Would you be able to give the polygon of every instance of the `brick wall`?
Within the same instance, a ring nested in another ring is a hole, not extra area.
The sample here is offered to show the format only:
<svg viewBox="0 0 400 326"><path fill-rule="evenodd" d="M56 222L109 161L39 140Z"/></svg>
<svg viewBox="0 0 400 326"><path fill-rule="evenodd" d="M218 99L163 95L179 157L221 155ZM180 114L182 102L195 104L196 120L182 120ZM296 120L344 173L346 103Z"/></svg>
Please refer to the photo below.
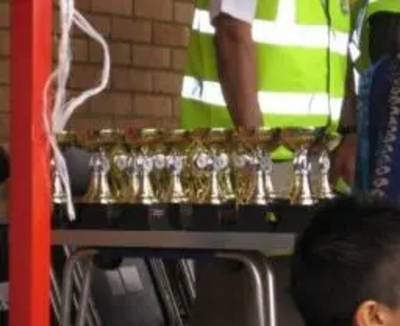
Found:
<svg viewBox="0 0 400 326"><path fill-rule="evenodd" d="M179 114L180 91L185 52L189 36L188 25L192 18L193 0L76 0L76 5L86 17L107 40L111 50L112 69L109 87L105 93L95 98L79 109L71 123L75 129L91 127L123 127L129 125L167 127L178 126ZM73 49L74 61L69 87L72 92L78 92L93 85L99 76L101 57L100 47L78 31L74 31ZM11 54L9 44L9 0L0 0L0 143L7 145L9 134L9 59ZM57 32L57 10L55 5L54 25Z"/></svg>
<svg viewBox="0 0 400 326"><path fill-rule="evenodd" d="M179 98L186 45L189 37L188 25L192 18L193 0L77 0L77 6L95 27L107 40L110 47L112 62L112 72L109 86L106 92L91 101L79 110L72 122L76 128L89 124L97 126L124 126L128 124L135 124L141 126L177 126L179 111ZM69 86L72 91L77 92L94 85L99 75L101 58L101 48L86 36L75 30L73 44L74 62ZM8 66L10 53L9 40L9 0L0 0L0 141L7 141L8 136L9 100L9 77ZM58 15L55 9L55 30L57 30Z"/></svg>

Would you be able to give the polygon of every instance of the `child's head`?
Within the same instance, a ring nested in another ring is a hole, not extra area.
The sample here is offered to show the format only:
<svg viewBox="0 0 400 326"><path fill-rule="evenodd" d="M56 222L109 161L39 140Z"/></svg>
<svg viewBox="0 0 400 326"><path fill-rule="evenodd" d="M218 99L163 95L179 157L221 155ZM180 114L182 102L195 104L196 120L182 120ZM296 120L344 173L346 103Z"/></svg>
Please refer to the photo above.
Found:
<svg viewBox="0 0 400 326"><path fill-rule="evenodd" d="M354 199L341 199L333 202L318 212L309 226L297 242L292 262L291 288L294 300L307 326L400 326L400 210L381 203L361 202Z"/></svg>

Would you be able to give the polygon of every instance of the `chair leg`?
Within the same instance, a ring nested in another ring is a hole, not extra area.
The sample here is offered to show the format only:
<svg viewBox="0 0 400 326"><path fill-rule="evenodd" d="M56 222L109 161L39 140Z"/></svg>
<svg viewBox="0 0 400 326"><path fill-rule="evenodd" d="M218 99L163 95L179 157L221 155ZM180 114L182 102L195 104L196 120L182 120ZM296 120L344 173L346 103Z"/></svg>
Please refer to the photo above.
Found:
<svg viewBox="0 0 400 326"><path fill-rule="evenodd" d="M73 284L74 268L77 263L81 260L90 260L98 252L94 250L78 250L72 254L67 260L64 267L62 286L61 314L61 326L70 326L71 310L71 302L73 291Z"/></svg>

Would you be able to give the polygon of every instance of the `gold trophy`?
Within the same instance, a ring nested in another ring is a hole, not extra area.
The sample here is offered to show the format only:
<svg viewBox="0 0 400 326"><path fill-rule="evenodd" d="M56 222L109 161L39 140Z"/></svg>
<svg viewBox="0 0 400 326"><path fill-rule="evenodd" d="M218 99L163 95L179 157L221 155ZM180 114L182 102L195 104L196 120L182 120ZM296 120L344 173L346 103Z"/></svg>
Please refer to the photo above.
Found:
<svg viewBox="0 0 400 326"><path fill-rule="evenodd" d="M236 168L241 169L248 167L251 169L251 189L246 202L252 205L265 205L271 202L277 197L273 187L271 177L273 164L270 155L280 144L279 135L279 130L264 127L246 130L244 129L238 129L237 133L238 143L239 144L237 152L234 159Z"/></svg>
<svg viewBox="0 0 400 326"><path fill-rule="evenodd" d="M50 163L51 165L52 189L52 201L53 205L52 210L52 218L51 222L53 228L68 228L71 222L68 214L66 205L67 201L67 196L65 187L62 181L61 175L56 166L54 155L53 156ZM77 136L74 132L70 131L62 131L56 135L56 140L59 146L62 156L68 148L77 144Z"/></svg>
<svg viewBox="0 0 400 326"><path fill-rule="evenodd" d="M309 151L311 146L315 139L314 132L312 129L302 128L286 128L282 130L281 136L282 140L286 147L294 153L293 165L294 179L289 190L289 195L288 195L291 205L297 205L308 206L314 203L310 182L311 164L309 158Z"/></svg>
<svg viewBox="0 0 400 326"><path fill-rule="evenodd" d="M238 200L237 215L237 223L240 230L245 231L254 232L271 231L273 226L273 215L270 204L276 197L271 181L272 161L269 154L279 146L279 131L275 129L271 129L263 127L248 129L238 128L235 135L236 141L236 149L232 158L236 171L236 188Z"/></svg>
<svg viewBox="0 0 400 326"><path fill-rule="evenodd" d="M272 173L273 163L270 156L272 152L278 148L280 144L280 136L279 138L280 131L276 129L272 129L265 127L261 127L251 131L250 141L253 143L253 154L256 171L256 190L253 196L255 202L259 202L257 201L268 203L274 201L277 196L273 186L271 177Z"/></svg>
<svg viewBox="0 0 400 326"><path fill-rule="evenodd" d="M131 129L126 134L126 142L128 150L128 156L126 168L126 176L128 187L127 195L119 218L118 228L125 230L151 230L168 229L167 221L163 218L165 214L161 207L159 199L156 194L152 178L155 171L164 169L165 165L165 154L158 150L159 143L161 139L159 130L155 129Z"/></svg>
<svg viewBox="0 0 400 326"><path fill-rule="evenodd" d="M139 177L138 189L136 199L136 203L146 205L158 203L151 180L151 174L155 167L162 168L163 164L163 160L161 156L156 156L153 151L156 144L160 139L160 131L156 129L142 129L137 131L137 136L132 140L136 149L136 153L131 164L134 165Z"/></svg>
<svg viewBox="0 0 400 326"><path fill-rule="evenodd" d="M221 185L223 201L227 203L236 203L236 195L233 184L232 180L234 179L234 168L232 160L232 156L234 152L235 143L234 142L234 135L231 130L224 133L225 137L224 144L224 149L221 157L223 162L223 168L220 174L220 185Z"/></svg>
<svg viewBox="0 0 400 326"><path fill-rule="evenodd" d="M252 165L253 160L252 153L252 147L249 141L251 134L246 128L238 128L232 132L231 136L233 147L233 151L231 154L231 158L234 171L233 177L234 181L234 186L237 202L240 204L249 204L253 195L255 184L255 177Z"/></svg>
<svg viewBox="0 0 400 326"><path fill-rule="evenodd" d="M58 170L57 170L54 158L52 158L50 163L52 178L52 200L54 204L65 204L67 200L64 186L62 182L61 176Z"/></svg>
<svg viewBox="0 0 400 326"><path fill-rule="evenodd" d="M216 205L221 205L224 201L223 194L219 180L220 172L226 169L229 165L229 158L224 150L223 146L226 139L226 130L222 128L217 128L213 129L201 129L194 132L200 137L202 142L205 146L205 150L198 152L193 158L194 165L198 170L209 173L209 182L207 192L204 201L205 204Z"/></svg>
<svg viewBox="0 0 400 326"><path fill-rule="evenodd" d="M185 193L182 182L182 174L185 167L186 161L186 149L188 145L188 132L182 129L176 129L165 133L165 143L167 146L167 150L168 152L165 158L166 167L169 172L169 184L168 188L166 201L170 204L180 204L189 201Z"/></svg>
<svg viewBox="0 0 400 326"><path fill-rule="evenodd" d="M213 128L211 129L199 129L194 131L192 135L192 146L196 147L191 159L194 167L196 182L199 182L199 188L204 192L197 192L202 195L195 198L196 202L192 205L191 216L191 226L194 230L209 231L221 230L226 231L236 224L236 206L232 189L233 187L230 180L230 164L229 150L226 145L232 145L229 140L230 132L223 128Z"/></svg>
<svg viewBox="0 0 400 326"><path fill-rule="evenodd" d="M203 164L204 156L209 151L203 142L205 135L205 130L196 130L188 133L188 145L186 151L187 161L182 176L182 182L185 193L188 197L189 204L201 204L205 202L208 193L209 183L209 173L207 169L199 169L196 162L200 159L199 163Z"/></svg>
<svg viewBox="0 0 400 326"><path fill-rule="evenodd" d="M128 195L129 181L128 183L127 173L129 157L128 145L126 141L125 133L123 130L115 129L113 130L109 130L110 144L112 144L107 152L110 165L109 181L110 183L113 195L116 201L120 203L125 202Z"/></svg>
<svg viewBox="0 0 400 326"><path fill-rule="evenodd" d="M137 149L134 144L136 140L135 138L127 140L127 145L129 149L128 157L125 171L126 171L128 182L126 198L127 203L134 203L138 202L139 191L140 187L140 169L137 163Z"/></svg>
<svg viewBox="0 0 400 326"><path fill-rule="evenodd" d="M106 205L113 204L116 202L109 179L110 175L111 165L109 158L109 154L112 147L115 145L116 135L111 129L102 129L88 134L83 141L85 145L89 150L94 151L91 157L89 164L91 168L91 173L88 190L82 201L82 202L90 204L97 204Z"/></svg>
<svg viewBox="0 0 400 326"><path fill-rule="evenodd" d="M252 205L266 205L267 203L266 194L264 185L263 172L260 165L260 154L258 146L258 141L254 136L254 131L240 128L238 131L238 149L233 158L235 166L239 170L248 168L252 171L250 173L251 181L251 189L248 197L245 203Z"/></svg>
<svg viewBox="0 0 400 326"><path fill-rule="evenodd" d="M59 171L57 170L55 161L53 156L51 160L52 184L52 199L54 204L65 204L67 199L66 196L64 185L63 185ZM62 131L56 135L56 140L59 146L62 155L69 147L77 145L77 136L74 132L70 131Z"/></svg>
<svg viewBox="0 0 400 326"><path fill-rule="evenodd" d="M318 156L318 175L317 188L315 192L315 198L318 200L326 200L334 198L335 196L329 181L329 175L331 163L330 158L330 153L339 145L340 139L340 135L336 133L327 133L320 138L317 142L316 146L316 152Z"/></svg>

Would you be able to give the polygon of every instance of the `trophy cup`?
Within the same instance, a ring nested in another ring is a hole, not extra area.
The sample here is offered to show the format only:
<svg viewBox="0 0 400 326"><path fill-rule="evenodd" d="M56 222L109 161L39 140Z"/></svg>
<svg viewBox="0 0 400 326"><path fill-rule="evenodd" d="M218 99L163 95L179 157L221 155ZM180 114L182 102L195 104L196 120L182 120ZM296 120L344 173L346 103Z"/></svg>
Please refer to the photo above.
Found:
<svg viewBox="0 0 400 326"><path fill-rule="evenodd" d="M137 163L137 153L134 147L129 142L129 152L125 171L126 171L128 182L126 198L125 198L127 203L134 203L138 202L139 189L140 185L140 180L139 167Z"/></svg>
<svg viewBox="0 0 400 326"><path fill-rule="evenodd" d="M310 181L311 164L309 158L309 150L315 139L314 131L312 129L300 128L287 128L282 130L282 139L286 147L294 153L293 165L294 179L289 190L289 200L291 205L309 206L314 204L311 188Z"/></svg>
<svg viewBox="0 0 400 326"><path fill-rule="evenodd" d="M173 130L166 134L166 143L169 149L168 153L166 157L166 166L170 173L170 177L169 188L167 196L167 203L179 204L187 202L188 199L184 192L181 177L185 164L186 157L185 154L185 148L187 145L187 132L183 130L177 129L179 130Z"/></svg>
<svg viewBox="0 0 400 326"><path fill-rule="evenodd" d="M203 200L203 203L213 205L221 205L224 201L220 182L219 181L219 173L227 167L229 163L228 158L224 150L223 145L226 139L225 129L221 128L216 129L202 130L197 131L201 136L202 141L206 148L205 152L198 153L194 158L194 164L197 169L202 171L206 171L209 176L209 185L208 183L206 194Z"/></svg>
<svg viewBox="0 0 400 326"><path fill-rule="evenodd" d="M122 189L118 189L116 181L112 177L114 173L112 169L114 164L113 159L111 155L116 144L120 145L123 134L120 130L102 129L87 134L82 141L86 148L92 152L89 164L91 169L91 173L88 190L80 202L79 207L80 223L83 228L115 228L119 214L118 197L122 194Z"/></svg>
<svg viewBox="0 0 400 326"><path fill-rule="evenodd" d="M243 128L239 128L231 131L231 138L232 148L231 157L233 172L233 180L236 199L238 205L243 205L248 203L253 193L254 184L254 172L251 167L253 159L251 153L251 147L248 141L249 137L249 133L247 129Z"/></svg>
<svg viewBox="0 0 400 326"><path fill-rule="evenodd" d="M188 141L186 165L182 175L182 181L183 187L188 198L189 203L196 204L201 204L205 202L208 191L209 183L209 173L205 170L197 168L196 161L200 159L201 160L207 152L207 148L203 142L204 135L204 131L200 132L196 130L189 133L188 137Z"/></svg>
<svg viewBox="0 0 400 326"><path fill-rule="evenodd" d="M234 132L231 130L225 133L226 138L224 142L224 149L222 153L220 158L223 168L220 174L220 185L222 193L222 197L224 204L236 206L236 194L234 188L233 182L234 178L234 168L232 160L232 156L234 151L235 141Z"/></svg>
<svg viewBox="0 0 400 326"><path fill-rule="evenodd" d="M274 201L277 197L277 196L274 190L271 177L273 164L270 155L274 151L280 146L279 130L275 129L270 129L266 127L262 127L252 130L251 132L249 140L253 148L253 162L255 166L256 174L256 180L255 182L256 186L253 194L250 200L250 203L265 205Z"/></svg>
<svg viewBox="0 0 400 326"><path fill-rule="evenodd" d="M318 159L318 176L317 185L315 193L315 199L319 201L323 201L333 199L335 195L329 181L330 163L331 165L330 157L330 153L339 145L340 139L340 135L335 133L326 133L316 143L314 152L316 152Z"/></svg>
<svg viewBox="0 0 400 326"><path fill-rule="evenodd" d="M188 194L183 184L183 176L184 172L187 168L187 150L190 142L189 133L182 129L174 129L164 133L163 137L165 141L166 149L165 163L168 176L166 199L166 207L167 215L170 225L174 229L184 229L189 217L191 213L191 208L189 201Z"/></svg>
<svg viewBox="0 0 400 326"><path fill-rule="evenodd" d="M272 204L275 200L277 196L273 188L271 177L272 169L272 161L269 155L280 145L279 130L264 127L246 130L240 129L238 132L240 144L238 154L235 158L236 167L240 169L246 168L250 168L250 192L244 204L239 205L239 211L238 215L239 225L239 229L247 231L258 230L271 231L274 221L272 209Z"/></svg>
<svg viewBox="0 0 400 326"><path fill-rule="evenodd" d="M224 229L234 223L235 217L235 202L228 202L224 194L223 184L221 183L221 179L231 163L225 147L228 141L228 131L222 128L215 128L213 129L199 129L195 131L193 135L196 139L200 139L202 146L192 158L195 171L200 171L200 175L204 173L207 177L207 182L203 197L193 205L192 218L192 224L195 229L206 231L207 230L213 230Z"/></svg>
<svg viewBox="0 0 400 326"><path fill-rule="evenodd" d="M128 145L126 142L125 132L122 130L115 129L117 130L112 130L110 136L114 139L111 140L112 144L108 152L108 158L110 162L110 168L109 179L112 192L116 202L121 203L125 202L129 192L129 182L127 177L127 173L129 160L129 154Z"/></svg>
<svg viewBox="0 0 400 326"><path fill-rule="evenodd" d="M289 188L287 204L277 205L274 207L278 222L275 229L276 232L299 232L308 223L314 209L314 205L315 201L311 189L310 175L311 169L311 165L310 156L314 147L316 139L316 133L314 129L302 128L284 128L281 132L281 136L282 142L286 148L294 153L294 157L292 162L293 168L293 179Z"/></svg>
<svg viewBox="0 0 400 326"><path fill-rule="evenodd" d="M151 180L151 174L154 169L155 163L155 159L154 154L152 151L156 142L160 140L160 132L156 129L143 129L139 131L138 136L135 141L138 149L136 157L136 164L139 170L139 187L137 199L140 204L146 205L150 205L155 204L158 202Z"/></svg>
<svg viewBox="0 0 400 326"><path fill-rule="evenodd" d="M159 199L156 195L152 180L152 175L155 170L162 170L165 166L165 154L157 150L161 140L161 132L157 129L141 129L137 130L130 130L127 135L127 140L130 150L126 168L128 184L128 188L126 199L124 203L123 213L120 219L119 227L123 229L142 230L163 230L169 228L168 222L165 217L165 210Z"/></svg>
<svg viewBox="0 0 400 326"><path fill-rule="evenodd" d="M70 224L67 212L66 206L67 198L65 189L59 172L56 167L54 157L52 157L50 163L51 167L52 183L52 200L53 204L52 221L52 228L67 228ZM77 144L77 136L74 132L70 131L64 131L56 134L56 140L62 154L69 148Z"/></svg>

